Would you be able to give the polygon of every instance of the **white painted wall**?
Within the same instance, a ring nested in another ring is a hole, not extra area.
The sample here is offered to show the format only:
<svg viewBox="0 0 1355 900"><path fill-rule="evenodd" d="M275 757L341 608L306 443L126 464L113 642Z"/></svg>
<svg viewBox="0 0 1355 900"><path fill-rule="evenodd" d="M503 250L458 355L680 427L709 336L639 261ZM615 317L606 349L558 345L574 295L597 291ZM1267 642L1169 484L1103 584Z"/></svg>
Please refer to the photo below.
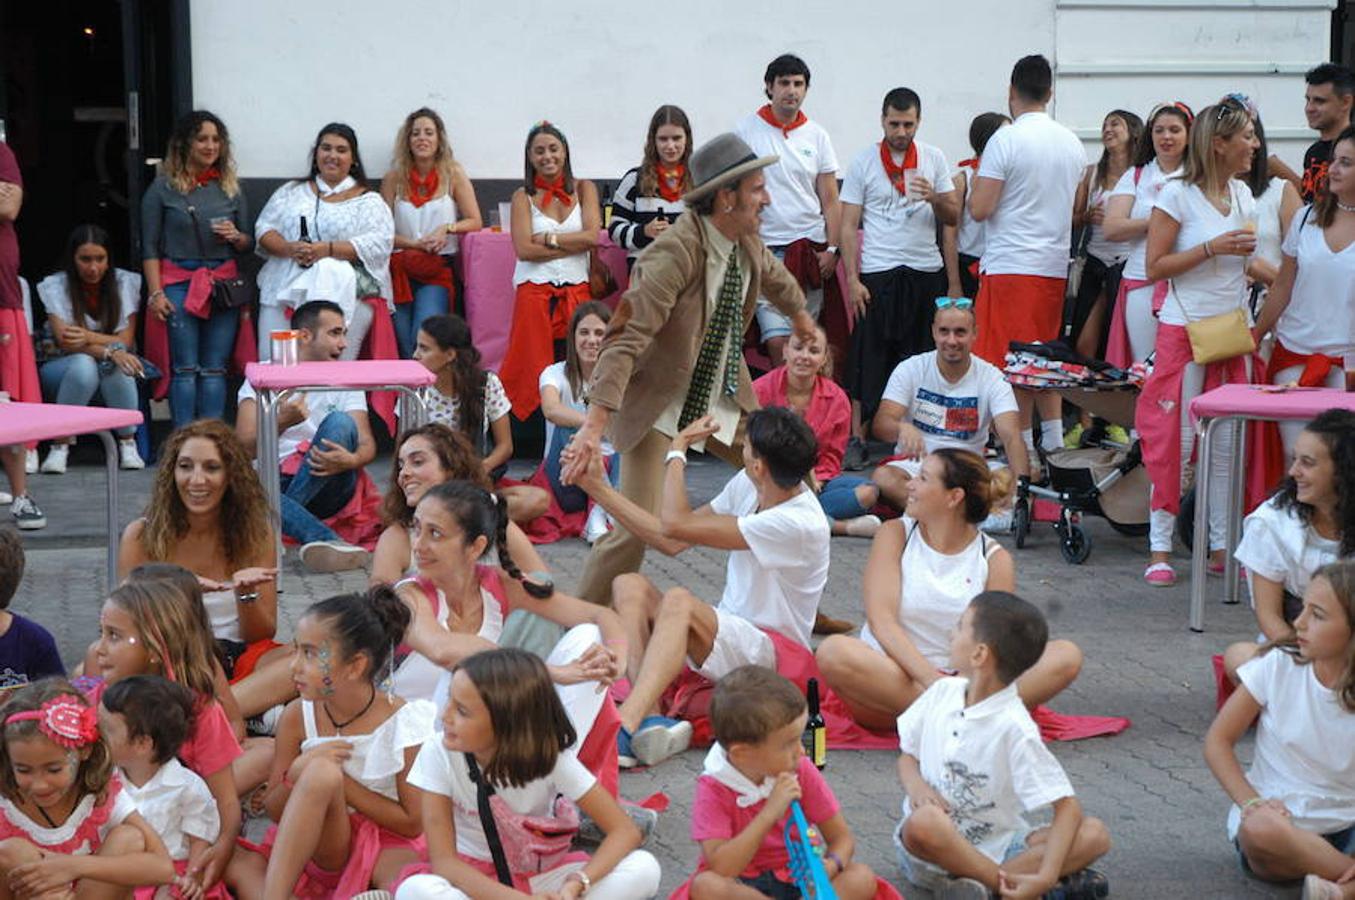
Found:
<svg viewBox="0 0 1355 900"><path fill-rule="evenodd" d="M347 0L197 0L192 4L193 78L196 105L215 110L231 127L240 171L247 177L287 177L302 173L317 128L334 119L354 125L370 173L385 171L396 130L407 112L426 103L446 118L456 153L474 178L520 178L523 138L532 123L548 117L570 137L577 175L615 178L638 161L649 115L662 102L678 103L691 115L698 144L762 104L761 77L767 61L786 50L804 56L814 75L805 110L829 130L842 163L878 137L878 106L886 90L904 84L920 92L924 106L923 139L941 146L952 161L968 155L967 124L979 111L1004 110L1010 65L1023 54L1042 51L1058 63L1055 116L1087 137L1092 155L1103 113L1118 105L1145 113L1158 99L1181 97L1197 108L1236 88L1255 96L1285 158L1297 162L1311 137L1302 124L1302 70L1326 58L1331 0L969 0L961 27L960 7L917 0L792 0L776 4L701 0L663 6L595 0L408 0L378 5Z"/></svg>

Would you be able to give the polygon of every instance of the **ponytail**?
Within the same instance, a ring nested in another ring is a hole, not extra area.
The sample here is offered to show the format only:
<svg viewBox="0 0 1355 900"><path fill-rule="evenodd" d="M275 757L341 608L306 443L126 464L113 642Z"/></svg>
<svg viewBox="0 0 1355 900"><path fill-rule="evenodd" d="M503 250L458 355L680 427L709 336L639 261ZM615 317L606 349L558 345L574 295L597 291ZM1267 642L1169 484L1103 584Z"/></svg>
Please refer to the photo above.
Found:
<svg viewBox="0 0 1355 900"><path fill-rule="evenodd" d="M527 594L537 599L549 599L554 593L553 580L547 579L543 583L526 579L511 556L507 543L507 527L509 522L507 498L500 494L489 494L490 498L495 505L497 515L496 524L495 543L500 566L508 575L519 583Z"/></svg>
<svg viewBox="0 0 1355 900"><path fill-rule="evenodd" d="M370 663L367 675L375 685L387 675L386 670L394 658L393 648L403 640L411 620L411 612L388 585L376 585L365 594L351 593L337 595L311 605L305 613L324 620L341 646L343 657L347 660L360 653L367 656Z"/></svg>

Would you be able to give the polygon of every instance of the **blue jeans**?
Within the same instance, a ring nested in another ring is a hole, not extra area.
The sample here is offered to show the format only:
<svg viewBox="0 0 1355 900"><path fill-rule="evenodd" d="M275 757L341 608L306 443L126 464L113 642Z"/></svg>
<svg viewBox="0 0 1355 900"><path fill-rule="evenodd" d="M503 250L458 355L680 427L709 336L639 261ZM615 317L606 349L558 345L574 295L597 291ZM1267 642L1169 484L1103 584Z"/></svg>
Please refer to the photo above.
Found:
<svg viewBox="0 0 1355 900"><path fill-rule="evenodd" d="M318 541L336 541L339 536L321 520L335 515L351 500L357 485L358 471L352 470L328 476L316 476L311 470L307 459L293 476L282 476L281 518L283 534L302 544ZM357 424L349 414L335 410L325 417L312 440L312 447L326 449L325 440L342 446L351 452L357 450L358 440Z"/></svg>
<svg viewBox="0 0 1355 900"><path fill-rule="evenodd" d="M568 444L577 430L556 425L550 445L546 450L543 465L557 503L563 512L576 512L587 508L588 496L580 487L573 485L565 486L561 480L561 452ZM621 458L619 454L614 454L605 461L608 468L608 480L614 488L619 486Z"/></svg>
<svg viewBox="0 0 1355 900"><path fill-rule="evenodd" d="M40 369L40 381L42 392L47 402L87 407L97 394L105 407L133 410L139 409L139 395L135 378L123 372L110 362L101 362L86 354L79 352L44 362ZM128 437L135 433L135 427L116 429L119 437Z"/></svg>
<svg viewBox="0 0 1355 900"><path fill-rule="evenodd" d="M410 278L413 297L412 302L395 305L393 314L394 328L401 358L411 358L416 345L417 335L424 321L431 316L449 313L449 294L444 286L429 284L422 284Z"/></svg>
<svg viewBox="0 0 1355 900"><path fill-rule="evenodd" d="M853 518L867 514L869 510L862 506L856 495L856 489L862 485L871 483L869 478L847 474L841 474L823 485L818 498L825 515L834 520L841 520Z"/></svg>
<svg viewBox="0 0 1355 900"><path fill-rule="evenodd" d="M198 418L222 418L226 400L226 368L234 346L238 324L238 311L213 311L208 319L201 319L185 311L189 282L182 282L165 288L166 295L173 306L173 314L168 321L171 367L171 382L169 394L173 425L178 428ZM220 265L222 260L173 260L180 267L189 270Z"/></svg>

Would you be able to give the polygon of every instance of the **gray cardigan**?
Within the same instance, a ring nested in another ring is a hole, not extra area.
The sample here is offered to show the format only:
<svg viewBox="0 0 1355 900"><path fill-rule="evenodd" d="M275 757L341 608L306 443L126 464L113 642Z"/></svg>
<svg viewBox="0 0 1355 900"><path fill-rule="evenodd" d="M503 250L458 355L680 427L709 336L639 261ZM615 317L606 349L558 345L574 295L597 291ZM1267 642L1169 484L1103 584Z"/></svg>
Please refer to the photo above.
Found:
<svg viewBox="0 0 1355 900"><path fill-rule="evenodd" d="M186 194L178 193L161 174L143 195L141 210L143 258L182 260L205 258L216 260L226 260L237 254L232 247L219 239L211 230L211 219L219 217L230 217L240 231L248 233L249 219L246 198L242 190L234 197L227 197L217 180L196 188ZM190 206L195 210L201 237L201 249L194 235L193 219L189 212Z"/></svg>

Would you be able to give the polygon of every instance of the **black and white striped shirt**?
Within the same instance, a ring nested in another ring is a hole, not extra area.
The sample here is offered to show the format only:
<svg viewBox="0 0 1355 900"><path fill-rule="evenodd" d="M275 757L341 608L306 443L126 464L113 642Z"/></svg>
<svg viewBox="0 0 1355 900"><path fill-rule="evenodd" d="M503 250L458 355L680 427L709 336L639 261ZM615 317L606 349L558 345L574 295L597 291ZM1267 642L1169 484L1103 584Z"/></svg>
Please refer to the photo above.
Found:
<svg viewBox="0 0 1355 900"><path fill-rule="evenodd" d="M612 199L612 215L608 230L612 241L628 251L628 257L632 259L653 240L644 233L644 227L662 215L671 224L686 208L682 200L669 201L659 196L638 196L640 170L638 166L626 172L618 184Z"/></svg>

